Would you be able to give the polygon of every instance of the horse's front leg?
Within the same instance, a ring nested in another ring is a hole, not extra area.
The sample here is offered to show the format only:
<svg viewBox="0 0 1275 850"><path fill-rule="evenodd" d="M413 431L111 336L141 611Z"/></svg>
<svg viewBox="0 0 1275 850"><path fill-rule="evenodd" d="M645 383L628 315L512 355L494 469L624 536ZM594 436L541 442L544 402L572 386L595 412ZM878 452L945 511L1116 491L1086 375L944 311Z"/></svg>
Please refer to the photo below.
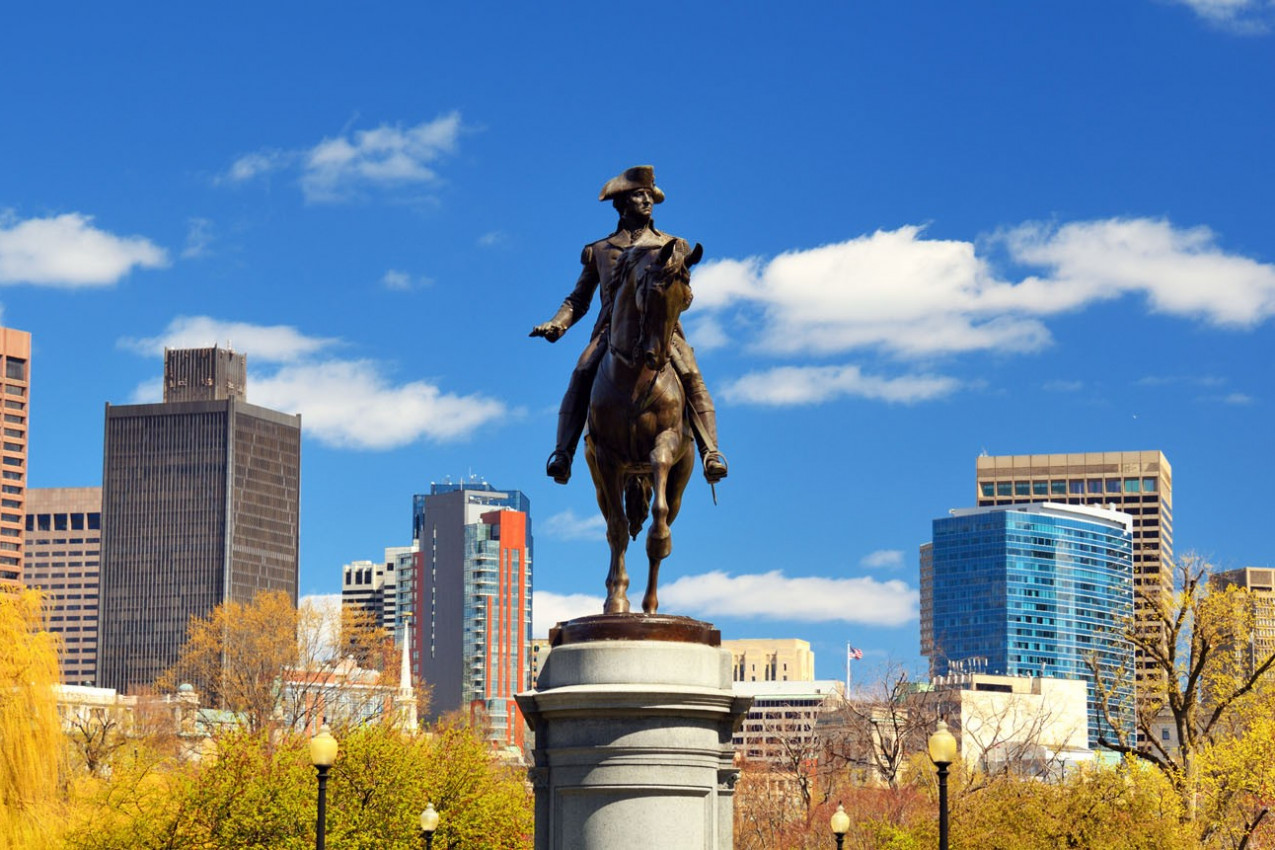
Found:
<svg viewBox="0 0 1275 850"><path fill-rule="evenodd" d="M643 612L654 615L658 609L658 576L660 564L671 552L671 532L669 524L669 506L667 495L669 472L680 444L680 438L676 431L664 431L657 436L650 458L652 473L652 489L651 522L646 541L646 547L649 563L647 588L643 598Z"/></svg>
<svg viewBox="0 0 1275 850"><path fill-rule="evenodd" d="M590 440L586 440L586 457L595 486L597 501L607 525L606 535L610 550L610 563L606 581L607 595L604 606L604 613L609 614L629 613L630 607L627 595L629 580L625 564L625 554L628 543L628 525L623 506L623 477L616 464L610 461L605 449L596 452Z"/></svg>

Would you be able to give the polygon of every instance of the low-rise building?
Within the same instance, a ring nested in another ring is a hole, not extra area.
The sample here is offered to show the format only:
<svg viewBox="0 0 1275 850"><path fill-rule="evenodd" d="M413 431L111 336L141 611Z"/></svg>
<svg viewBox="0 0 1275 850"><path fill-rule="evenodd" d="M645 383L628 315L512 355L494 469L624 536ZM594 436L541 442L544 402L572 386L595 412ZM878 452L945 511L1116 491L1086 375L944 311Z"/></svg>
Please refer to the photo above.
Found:
<svg viewBox="0 0 1275 850"><path fill-rule="evenodd" d="M788 770L799 770L813 767L819 756L820 748L817 728L823 715L838 709L845 697L844 683L836 680L735 682L733 686L734 695L753 697L752 705L733 737L733 745L743 763L762 763Z"/></svg>

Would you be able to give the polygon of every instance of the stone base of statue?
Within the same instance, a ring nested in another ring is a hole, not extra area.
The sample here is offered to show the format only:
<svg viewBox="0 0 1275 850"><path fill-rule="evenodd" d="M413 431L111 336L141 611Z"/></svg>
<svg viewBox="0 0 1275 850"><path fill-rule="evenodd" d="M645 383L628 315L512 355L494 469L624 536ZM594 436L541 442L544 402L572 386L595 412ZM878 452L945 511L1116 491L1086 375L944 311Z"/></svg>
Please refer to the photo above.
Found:
<svg viewBox="0 0 1275 850"><path fill-rule="evenodd" d="M752 701L732 694L730 653L720 647L720 633L709 624L684 617L627 614L585 617L559 624L550 634L551 650L539 674L536 690L516 696L520 707L535 735L534 766L530 773L535 790L536 850L610 850L617 848L660 848L664 850L731 850L733 791L737 771L733 765L732 733Z"/></svg>

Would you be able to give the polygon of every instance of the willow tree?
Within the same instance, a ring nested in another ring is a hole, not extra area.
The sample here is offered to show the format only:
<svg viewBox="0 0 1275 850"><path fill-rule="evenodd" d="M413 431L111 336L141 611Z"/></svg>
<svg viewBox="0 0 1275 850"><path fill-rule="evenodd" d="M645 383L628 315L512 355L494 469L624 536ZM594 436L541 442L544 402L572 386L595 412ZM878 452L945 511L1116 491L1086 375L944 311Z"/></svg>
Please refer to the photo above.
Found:
<svg viewBox="0 0 1275 850"><path fill-rule="evenodd" d="M65 749L56 704L55 686L58 680L57 646L55 636L43 629L42 598L36 590L0 594L0 701L0 848L36 848L52 844L56 820L52 811L58 800L59 781L65 760Z"/></svg>

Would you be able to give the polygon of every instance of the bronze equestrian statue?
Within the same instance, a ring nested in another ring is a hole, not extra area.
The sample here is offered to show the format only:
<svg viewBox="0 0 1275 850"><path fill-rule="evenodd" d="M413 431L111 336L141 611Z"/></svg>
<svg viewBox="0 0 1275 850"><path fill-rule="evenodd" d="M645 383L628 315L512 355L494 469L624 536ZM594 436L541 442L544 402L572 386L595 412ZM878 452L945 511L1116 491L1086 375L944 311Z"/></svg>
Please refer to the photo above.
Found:
<svg viewBox="0 0 1275 850"><path fill-rule="evenodd" d="M552 319L534 327L529 335L555 342L588 312L595 290L600 290L600 310L589 340L577 363L560 407L556 445L545 472L561 485L569 481L574 454L586 421L590 390L605 348L616 286L615 267L623 250L634 245L648 245L659 247L678 238L655 229L652 219L653 204L662 203L666 195L655 185L653 166L637 166L606 182L600 193L599 201L611 200L620 217L617 229L611 235L585 246L581 258L583 269L574 288ZM727 461L718 449L715 408L690 347L679 325L672 349L672 362L692 410L691 425L702 460L704 475L711 484L727 477Z"/></svg>
<svg viewBox="0 0 1275 850"><path fill-rule="evenodd" d="M658 610L657 585L659 564L671 551L670 525L679 511L682 493L693 470L692 438L698 445L706 479L712 484L727 476L727 462L717 448L715 409L679 322L680 313L690 305L689 269L702 257L702 248L656 230L651 223L652 206L664 200L650 166L638 166L605 183L599 200L611 200L621 217L615 234L584 247L580 279L553 319L532 329L531 334L554 342L589 309L593 291L600 287L601 308L588 345L578 361L560 409L556 447L546 470L559 484L569 480L574 452L587 418L590 427L585 449L612 551L604 613L628 613L626 558L628 537L636 538L649 512L652 520L646 543L650 572L642 609L650 615Z"/></svg>

